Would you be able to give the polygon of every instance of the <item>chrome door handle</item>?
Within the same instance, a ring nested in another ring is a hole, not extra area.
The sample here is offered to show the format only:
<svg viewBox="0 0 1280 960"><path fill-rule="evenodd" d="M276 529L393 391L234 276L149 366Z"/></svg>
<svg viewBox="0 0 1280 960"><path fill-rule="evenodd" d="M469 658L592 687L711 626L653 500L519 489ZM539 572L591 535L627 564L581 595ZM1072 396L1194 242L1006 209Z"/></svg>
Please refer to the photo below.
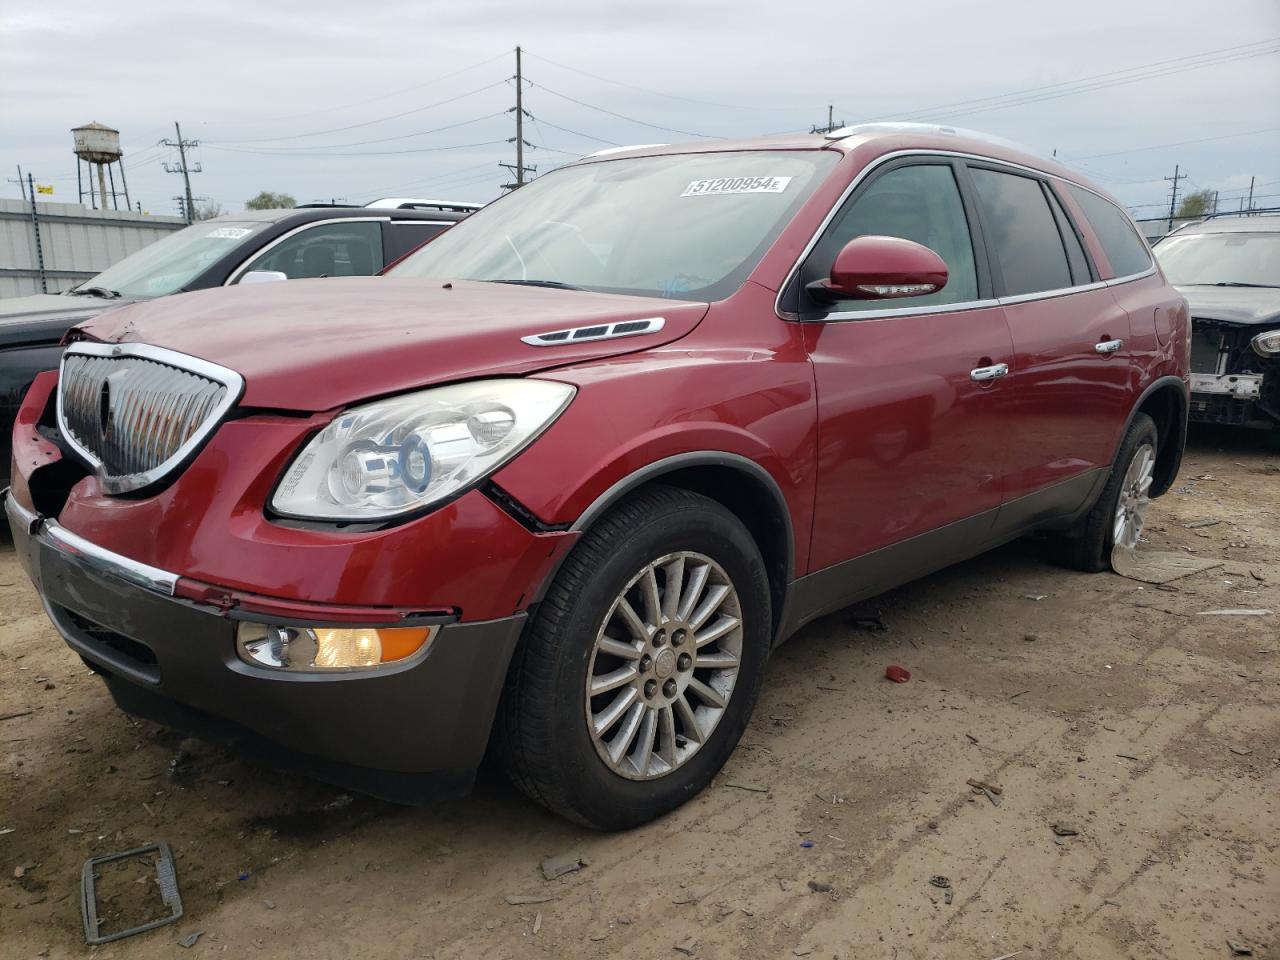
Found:
<svg viewBox="0 0 1280 960"><path fill-rule="evenodd" d="M977 382L982 382L991 381L1005 376L1009 371L1008 365L1004 363L1000 363L989 366L976 368L970 371L970 379Z"/></svg>
<svg viewBox="0 0 1280 960"><path fill-rule="evenodd" d="M1124 343L1123 339L1113 339L1096 343L1095 350L1101 354L1111 354L1117 352L1123 347Z"/></svg>

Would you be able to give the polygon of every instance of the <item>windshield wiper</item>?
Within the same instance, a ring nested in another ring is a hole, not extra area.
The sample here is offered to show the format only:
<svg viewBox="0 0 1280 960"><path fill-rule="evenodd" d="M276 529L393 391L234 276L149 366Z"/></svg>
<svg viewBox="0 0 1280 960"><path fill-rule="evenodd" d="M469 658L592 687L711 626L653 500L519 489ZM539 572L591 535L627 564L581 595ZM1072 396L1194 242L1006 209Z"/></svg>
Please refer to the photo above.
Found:
<svg viewBox="0 0 1280 960"><path fill-rule="evenodd" d="M578 291L584 288L557 281L537 279L506 279L504 280L496 280L488 282L516 285L526 285Z"/></svg>
<svg viewBox="0 0 1280 960"><path fill-rule="evenodd" d="M100 286L90 286L88 287L80 287L67 291L67 295L80 296L92 296L107 299L118 299L123 295L118 291Z"/></svg>
<svg viewBox="0 0 1280 960"><path fill-rule="evenodd" d="M1278 288L1278 285L1235 281L1223 281L1219 282L1194 284L1198 286L1232 287L1241 288L1260 288L1273 289Z"/></svg>

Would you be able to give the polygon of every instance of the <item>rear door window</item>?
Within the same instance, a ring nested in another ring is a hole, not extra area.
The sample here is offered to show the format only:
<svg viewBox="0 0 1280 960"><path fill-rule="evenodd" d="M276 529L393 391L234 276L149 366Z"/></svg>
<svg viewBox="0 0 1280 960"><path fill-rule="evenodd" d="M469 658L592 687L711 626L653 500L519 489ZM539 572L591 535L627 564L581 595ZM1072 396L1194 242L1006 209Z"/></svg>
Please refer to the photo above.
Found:
<svg viewBox="0 0 1280 960"><path fill-rule="evenodd" d="M1067 254L1073 280L1076 285L1088 284L1093 279L1083 245L1070 220L1054 192L1050 189L1047 193Z"/></svg>
<svg viewBox="0 0 1280 960"><path fill-rule="evenodd" d="M1003 277L1003 296L1017 296L1067 288L1073 285L1064 242L1039 179L982 168L971 168L970 172L981 209L985 236Z"/></svg>
<svg viewBox="0 0 1280 960"><path fill-rule="evenodd" d="M1138 233L1128 216L1111 202L1098 195L1073 184L1067 184L1072 197L1084 212L1105 252L1116 277L1125 277L1145 272L1152 265L1151 252L1146 242Z"/></svg>
<svg viewBox="0 0 1280 960"><path fill-rule="evenodd" d="M390 226L391 251L388 260L393 260L415 249L447 228L450 224L425 221L393 221Z"/></svg>
<svg viewBox="0 0 1280 960"><path fill-rule="evenodd" d="M946 287L932 294L887 303L883 300L846 300L831 308L835 311L883 310L888 306L907 308L977 301L978 293L973 246L965 210L951 165L934 163L904 166L891 169L857 191L833 220L804 266L802 278L806 283L829 276L836 254L850 241L861 236L879 235L908 239L928 247L941 257L949 270Z"/></svg>
<svg viewBox="0 0 1280 960"><path fill-rule="evenodd" d="M370 276L381 270L384 265L380 221L338 221L316 225L299 231L266 251L248 264L244 271L280 271L290 279L344 276Z"/></svg>

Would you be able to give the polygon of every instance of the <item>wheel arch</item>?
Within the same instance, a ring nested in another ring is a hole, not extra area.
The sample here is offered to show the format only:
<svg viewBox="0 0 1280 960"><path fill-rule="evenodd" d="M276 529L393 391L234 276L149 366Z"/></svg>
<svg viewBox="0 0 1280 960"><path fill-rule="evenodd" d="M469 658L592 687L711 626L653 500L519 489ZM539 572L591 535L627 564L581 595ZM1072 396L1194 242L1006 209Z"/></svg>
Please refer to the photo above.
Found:
<svg viewBox="0 0 1280 960"><path fill-rule="evenodd" d="M760 550L769 576L773 632L776 637L794 574L794 533L789 508L779 484L765 468L747 457L722 451L695 451L670 456L641 467L616 482L596 498L570 527L571 532L582 533L620 501L644 487L657 483L689 490L715 500L736 516L745 526Z"/></svg>
<svg viewBox="0 0 1280 960"><path fill-rule="evenodd" d="M1156 424L1159 446L1151 496L1157 497L1167 492L1176 478L1181 462L1187 434L1187 421L1189 409L1189 388L1182 378L1170 375L1155 380L1143 391L1130 414L1120 435L1121 442L1138 413L1149 415Z"/></svg>

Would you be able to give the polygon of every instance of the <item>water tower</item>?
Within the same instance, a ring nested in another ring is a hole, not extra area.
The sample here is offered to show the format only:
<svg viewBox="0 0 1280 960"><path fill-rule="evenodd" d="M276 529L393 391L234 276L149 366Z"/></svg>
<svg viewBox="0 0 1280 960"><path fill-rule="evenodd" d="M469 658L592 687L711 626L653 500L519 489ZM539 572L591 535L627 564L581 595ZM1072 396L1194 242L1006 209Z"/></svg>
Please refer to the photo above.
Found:
<svg viewBox="0 0 1280 960"><path fill-rule="evenodd" d="M127 210L130 206L120 144L119 131L97 122L91 123L72 129L74 141L74 152L77 157L77 178L81 204L87 192L93 208L107 209L108 185L109 180L112 209L118 209L117 196L112 168L117 166L120 171ZM98 196L95 196L91 175L87 191L81 177L81 160L97 170Z"/></svg>

